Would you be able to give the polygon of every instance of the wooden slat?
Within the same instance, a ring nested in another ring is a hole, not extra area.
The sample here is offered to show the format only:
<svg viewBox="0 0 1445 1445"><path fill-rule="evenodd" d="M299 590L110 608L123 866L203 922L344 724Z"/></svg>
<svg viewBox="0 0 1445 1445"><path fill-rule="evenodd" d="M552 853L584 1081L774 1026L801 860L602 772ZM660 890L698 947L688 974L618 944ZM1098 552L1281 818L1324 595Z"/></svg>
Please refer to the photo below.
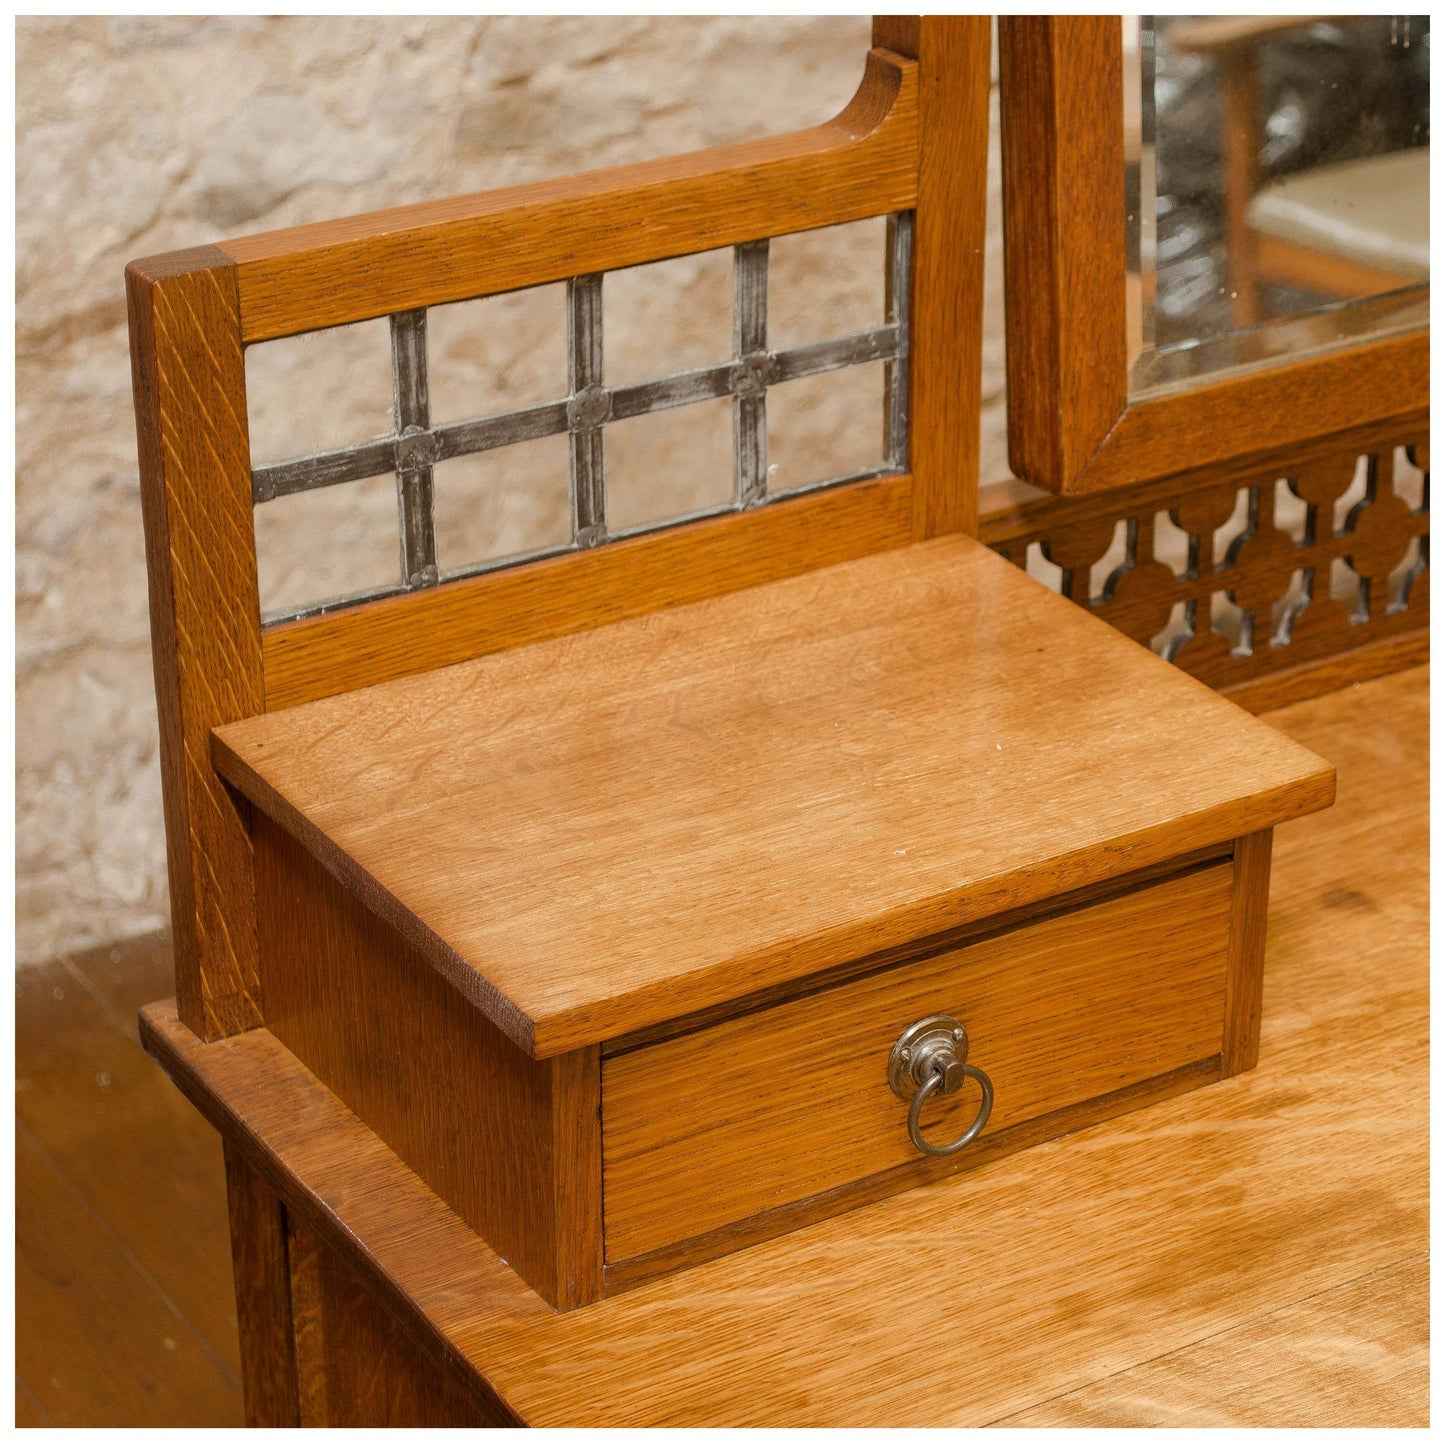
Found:
<svg viewBox="0 0 1445 1445"><path fill-rule="evenodd" d="M918 177L917 67L900 57L877 49L870 53L859 92L838 118L810 130L634 165L431 202L228 241L220 248L237 262L244 338L249 343L314 329L912 208Z"/></svg>
<svg viewBox="0 0 1445 1445"><path fill-rule="evenodd" d="M69 962L21 970L16 979L16 1123L31 1131L114 1241L163 1292L236 1383L240 1379L224 1205L213 1205L225 1177L219 1142L141 1052L134 1038L134 1008L121 1019L110 1013ZM156 1188L154 1151L122 1146L128 1131L165 1142L169 1182L163 1190ZM169 952L149 958L144 972L152 984L135 1008L172 988Z"/></svg>
<svg viewBox="0 0 1445 1445"><path fill-rule="evenodd" d="M297 1220L288 1220L286 1241L291 1297L292 1339L300 1425L305 1428L324 1428L332 1418L328 1395L327 1338L321 1271L323 1245L315 1233Z"/></svg>
<svg viewBox="0 0 1445 1445"><path fill-rule="evenodd" d="M247 1425L254 1427L294 1427L300 1423L294 1348L285 1213L279 1198L230 1141L226 1148L226 1180L232 1243L232 1258Z"/></svg>
<svg viewBox="0 0 1445 1445"><path fill-rule="evenodd" d="M1007 394L1010 466L1020 477L1053 490L1068 490L1126 406L1125 215L1121 22L1117 16L1007 16L998 20L1000 117L1005 253Z"/></svg>
<svg viewBox="0 0 1445 1445"><path fill-rule="evenodd" d="M857 484L483 576L333 614L267 629L263 640L267 711L442 667L486 654L764 583L907 544L911 536L911 478L905 475Z"/></svg>
<svg viewBox="0 0 1445 1445"><path fill-rule="evenodd" d="M178 1000L186 1023L207 1039L249 1027L260 1020L249 840L242 809L214 773L209 756L209 731L215 725L264 710L244 372L234 264L217 250L204 248L131 264L127 269L134 394L146 547Z"/></svg>
<svg viewBox="0 0 1445 1445"><path fill-rule="evenodd" d="M886 1084L886 1064L895 1039L916 1018L952 1012L969 1032L969 1061L987 1070L996 1098L984 1136L1219 1054L1230 927L1231 866L1217 865L1081 910L606 1061L602 1090L607 1254L610 1263L917 1160L906 1130L907 1107ZM970 1083L955 1098L932 1101L924 1115L925 1134L940 1141L961 1135L979 1106L978 1088ZM935 1175L970 1166L970 1149L933 1163Z"/></svg>
<svg viewBox="0 0 1445 1445"><path fill-rule="evenodd" d="M952 532L975 532L980 438L978 420L981 366L983 277L991 25L987 15L968 16L880 17L875 21L875 44L902 46L918 61L920 154L910 326L910 466L914 476L914 535L917 540Z"/></svg>
<svg viewBox="0 0 1445 1445"><path fill-rule="evenodd" d="M1429 627L1340 653L1222 690L1225 696L1252 712L1259 713L1315 697L1334 690L1414 667L1429 661L1430 637Z"/></svg>
<svg viewBox="0 0 1445 1445"><path fill-rule="evenodd" d="M973 539L955 535L772 584L232 725L217 732L217 758L226 775L409 940L522 1047L541 1056L568 1051L1201 848L1328 804L1332 770L1083 611L1052 595Z"/></svg>
<svg viewBox="0 0 1445 1445"><path fill-rule="evenodd" d="M16 1131L14 1209L17 1245L15 1259L15 1371L51 1422L63 1427L237 1426L242 1421L238 1384L205 1348L151 1280L80 1200L23 1124Z"/></svg>
<svg viewBox="0 0 1445 1445"><path fill-rule="evenodd" d="M1262 830L1237 839L1234 860L1234 879L1230 925L1228 989L1226 994L1222 1062L1225 1077L1253 1068L1257 1062L1261 1022L1272 831Z"/></svg>

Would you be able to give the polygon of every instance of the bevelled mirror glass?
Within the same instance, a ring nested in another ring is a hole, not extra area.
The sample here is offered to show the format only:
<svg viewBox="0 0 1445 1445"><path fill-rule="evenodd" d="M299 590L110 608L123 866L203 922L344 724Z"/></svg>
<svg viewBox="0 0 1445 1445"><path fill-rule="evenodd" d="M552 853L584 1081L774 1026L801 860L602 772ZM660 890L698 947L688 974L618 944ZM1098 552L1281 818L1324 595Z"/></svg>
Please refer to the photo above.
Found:
<svg viewBox="0 0 1445 1445"><path fill-rule="evenodd" d="M1429 18L1420 16L1157 16L1124 18L1125 127L1131 395L1427 324L1429 265Z"/></svg>

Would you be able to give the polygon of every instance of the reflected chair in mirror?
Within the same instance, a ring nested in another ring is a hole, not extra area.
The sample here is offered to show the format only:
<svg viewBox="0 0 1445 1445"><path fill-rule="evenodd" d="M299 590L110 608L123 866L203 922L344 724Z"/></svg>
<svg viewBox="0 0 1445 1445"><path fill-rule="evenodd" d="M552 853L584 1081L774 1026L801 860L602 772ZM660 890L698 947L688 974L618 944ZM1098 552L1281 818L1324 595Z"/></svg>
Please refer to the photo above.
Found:
<svg viewBox="0 0 1445 1445"><path fill-rule="evenodd" d="M1171 47L1212 61L1218 70L1221 110L1224 226L1235 324L1243 328L1267 319L1260 288L1272 284L1290 285L1335 301L1375 295L1429 280L1429 144L1320 164L1270 179L1262 177L1260 158L1267 139L1267 117L1261 102L1261 57L1267 44L1319 22L1314 16L1191 17L1173 24L1168 33ZM1331 24L1347 23L1353 17L1340 17Z"/></svg>

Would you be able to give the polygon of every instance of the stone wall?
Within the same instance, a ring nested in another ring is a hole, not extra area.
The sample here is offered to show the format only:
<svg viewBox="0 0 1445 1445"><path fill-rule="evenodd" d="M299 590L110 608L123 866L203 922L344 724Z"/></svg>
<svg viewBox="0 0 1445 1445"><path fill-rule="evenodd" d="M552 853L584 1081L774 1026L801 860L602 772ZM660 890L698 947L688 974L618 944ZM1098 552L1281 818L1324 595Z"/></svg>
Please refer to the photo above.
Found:
<svg viewBox="0 0 1445 1445"><path fill-rule="evenodd" d="M122 276L127 259L252 231L774 133L818 122L841 108L856 86L869 31L867 18L222 18L22 18L17 34L17 944L21 963L161 926L166 914L164 851ZM390 428L385 323L373 323L248 352L253 451L256 461L364 439ZM558 396L563 385L561 287L431 313L434 419L474 415ZM279 607L390 578L396 570L394 483L385 478L260 507L257 538L264 604ZM731 343L727 257L711 254L612 276L606 285L607 379L624 381L724 358ZM446 569L549 543L566 526L566 445L557 438L438 469L439 560ZM727 494L731 446L726 402L626 423L609 430L609 493L615 519L633 523L685 512ZM774 341L806 340L869 324L881 313L882 223L774 244ZM874 367L769 399L777 488L866 465L880 448L881 379Z"/></svg>

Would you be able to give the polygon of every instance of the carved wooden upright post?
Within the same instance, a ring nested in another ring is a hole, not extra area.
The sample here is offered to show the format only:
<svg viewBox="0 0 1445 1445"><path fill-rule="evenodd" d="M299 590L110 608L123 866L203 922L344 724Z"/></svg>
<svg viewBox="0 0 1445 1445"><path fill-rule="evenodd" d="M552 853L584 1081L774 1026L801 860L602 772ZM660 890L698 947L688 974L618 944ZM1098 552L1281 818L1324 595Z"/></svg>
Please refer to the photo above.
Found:
<svg viewBox="0 0 1445 1445"><path fill-rule="evenodd" d="M200 248L132 263L127 270L134 395L148 570L178 1003L181 1018L205 1040L237 1032L260 1023L251 846L244 804L227 790L210 763L211 728L265 710L243 353L235 262L216 249Z"/></svg>
<svg viewBox="0 0 1445 1445"><path fill-rule="evenodd" d="M991 24L989 16L875 17L873 43L918 60L920 149L911 304L911 468L914 478L914 540L955 532L977 533L980 439L980 393L986 190L986 167L978 163L987 153Z"/></svg>

